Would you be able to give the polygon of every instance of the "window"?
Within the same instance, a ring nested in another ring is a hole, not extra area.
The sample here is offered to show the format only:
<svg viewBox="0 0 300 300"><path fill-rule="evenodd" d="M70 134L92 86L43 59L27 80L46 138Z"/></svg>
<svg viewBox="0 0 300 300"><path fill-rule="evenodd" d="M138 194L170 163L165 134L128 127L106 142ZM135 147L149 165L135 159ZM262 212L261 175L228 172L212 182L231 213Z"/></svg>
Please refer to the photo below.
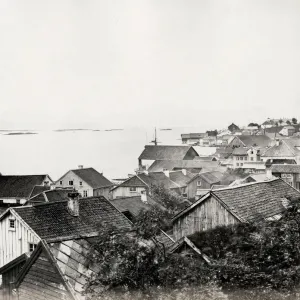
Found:
<svg viewBox="0 0 300 300"><path fill-rule="evenodd" d="M49 185L49 181L44 181L44 185L47 186Z"/></svg>
<svg viewBox="0 0 300 300"><path fill-rule="evenodd" d="M251 161L253 161L253 157L251 157Z"/></svg>
<svg viewBox="0 0 300 300"><path fill-rule="evenodd" d="M37 246L37 245L33 243L29 243L29 252L33 252Z"/></svg>
<svg viewBox="0 0 300 300"><path fill-rule="evenodd" d="M69 181L69 185L72 186L73 186L73 181Z"/></svg>
<svg viewBox="0 0 300 300"><path fill-rule="evenodd" d="M130 192L136 192L136 187L130 187Z"/></svg>
<svg viewBox="0 0 300 300"><path fill-rule="evenodd" d="M246 162L248 159L248 157L245 157Z"/></svg>
<svg viewBox="0 0 300 300"><path fill-rule="evenodd" d="M82 181L81 182L80 180L79 185L82 186Z"/></svg>
<svg viewBox="0 0 300 300"><path fill-rule="evenodd" d="M201 181L197 181L197 186L201 186Z"/></svg>
<svg viewBox="0 0 300 300"><path fill-rule="evenodd" d="M239 163L235 164L238 166L239 166Z"/></svg>
<svg viewBox="0 0 300 300"><path fill-rule="evenodd" d="M243 163L239 164L242 166L243 166Z"/></svg>
<svg viewBox="0 0 300 300"><path fill-rule="evenodd" d="M11 219L9 219L9 229L15 229L15 220Z"/></svg>
<svg viewBox="0 0 300 300"><path fill-rule="evenodd" d="M238 160L239 160L239 157L235 158Z"/></svg>
<svg viewBox="0 0 300 300"><path fill-rule="evenodd" d="M63 185L63 181L60 181L60 185Z"/></svg>
<svg viewBox="0 0 300 300"><path fill-rule="evenodd" d="M83 193L83 197L88 197L88 194L87 190L84 190Z"/></svg>

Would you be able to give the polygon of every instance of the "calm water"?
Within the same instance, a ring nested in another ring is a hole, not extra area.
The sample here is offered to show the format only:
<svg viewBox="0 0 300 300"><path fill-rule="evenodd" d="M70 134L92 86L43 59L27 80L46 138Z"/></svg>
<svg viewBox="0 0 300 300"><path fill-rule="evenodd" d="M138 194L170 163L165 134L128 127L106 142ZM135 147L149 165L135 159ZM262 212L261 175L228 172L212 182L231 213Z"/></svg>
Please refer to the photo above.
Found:
<svg viewBox="0 0 300 300"><path fill-rule="evenodd" d="M142 151L145 144L149 144L154 135L154 129L135 128L118 131L95 131L91 130L69 131L32 131L38 133L31 135L5 135L9 132L0 132L0 155L1 159L0 170L2 174L35 174L48 173L54 181L64 174L67 170L77 168L78 165L84 165L84 167L93 167L110 179L123 177L134 171L138 164L138 157ZM199 128L174 128L171 130L165 131L157 130L158 140L164 144L181 144L180 133L199 132ZM214 148L205 147L201 154L206 155L213 152Z"/></svg>

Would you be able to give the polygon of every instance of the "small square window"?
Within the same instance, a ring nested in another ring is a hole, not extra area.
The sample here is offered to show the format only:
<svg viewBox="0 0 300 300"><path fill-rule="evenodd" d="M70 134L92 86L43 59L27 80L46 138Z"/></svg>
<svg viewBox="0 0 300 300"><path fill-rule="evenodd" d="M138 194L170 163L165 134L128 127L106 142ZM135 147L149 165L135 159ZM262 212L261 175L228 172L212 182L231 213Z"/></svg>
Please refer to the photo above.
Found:
<svg viewBox="0 0 300 300"><path fill-rule="evenodd" d="M63 185L63 181L60 181L60 185Z"/></svg>
<svg viewBox="0 0 300 300"><path fill-rule="evenodd" d="M73 181L69 181L69 185L72 186L73 186Z"/></svg>
<svg viewBox="0 0 300 300"><path fill-rule="evenodd" d="M82 181L81 182L80 180L79 185L82 186Z"/></svg>
<svg viewBox="0 0 300 300"><path fill-rule="evenodd" d="M130 187L130 192L136 192L136 187Z"/></svg>
<svg viewBox="0 0 300 300"><path fill-rule="evenodd" d="M15 220L11 219L9 221L9 228L11 229L15 229Z"/></svg>
<svg viewBox="0 0 300 300"><path fill-rule="evenodd" d="M29 252L32 252L36 249L37 245L33 243L29 243Z"/></svg>

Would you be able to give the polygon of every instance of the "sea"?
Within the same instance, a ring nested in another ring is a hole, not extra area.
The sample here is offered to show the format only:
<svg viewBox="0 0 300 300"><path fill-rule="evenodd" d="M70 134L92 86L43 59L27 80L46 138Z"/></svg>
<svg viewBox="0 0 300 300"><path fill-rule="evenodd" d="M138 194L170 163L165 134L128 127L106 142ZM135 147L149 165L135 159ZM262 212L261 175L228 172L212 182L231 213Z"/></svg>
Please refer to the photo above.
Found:
<svg viewBox="0 0 300 300"><path fill-rule="evenodd" d="M145 145L149 145L154 138L155 128L146 128L137 127L133 128L86 129L66 129L44 130L0 130L0 173L3 175L49 174L53 180L57 180L69 170L78 168L79 164L85 167L92 167L101 172L109 179L118 179L125 178L130 174L134 174L134 170L138 167L138 158L143 150ZM157 128L157 139L160 145L181 145L181 133L201 132L201 128L191 127L171 127L169 128ZM215 148L211 147L201 147L199 155L208 155L215 152Z"/></svg>

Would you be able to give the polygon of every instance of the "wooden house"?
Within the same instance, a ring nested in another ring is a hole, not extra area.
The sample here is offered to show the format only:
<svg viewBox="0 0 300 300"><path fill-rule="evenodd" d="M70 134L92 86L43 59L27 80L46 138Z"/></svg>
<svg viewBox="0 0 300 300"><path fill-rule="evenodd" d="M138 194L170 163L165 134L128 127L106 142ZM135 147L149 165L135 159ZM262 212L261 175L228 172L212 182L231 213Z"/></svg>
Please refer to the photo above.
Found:
<svg viewBox="0 0 300 300"><path fill-rule="evenodd" d="M141 173L131 177L119 185L115 187L111 190L112 195L111 196L112 199L123 197L139 196L144 193L149 193L152 185L161 186L169 190L171 190L179 194L185 194L186 190L187 182L194 176L192 174L183 170L184 171L178 171L168 172L170 171L148 173L148 172Z"/></svg>
<svg viewBox="0 0 300 300"><path fill-rule="evenodd" d="M270 146L271 144L271 140L268 136L264 135L240 135L234 137L229 144L229 147L235 148L238 147L249 147L247 148L253 147L266 148Z"/></svg>
<svg viewBox="0 0 300 300"><path fill-rule="evenodd" d="M160 160L193 160L198 154L192 146L180 145L181 146L158 145L146 145L143 151L138 159L139 171L147 170L151 164L155 161Z"/></svg>
<svg viewBox="0 0 300 300"><path fill-rule="evenodd" d="M69 197L67 201L56 201L38 204L11 208L7 209L5 213L0 216L0 267L8 263L19 256L24 253L31 253L42 238L48 242L60 238L70 238L97 235L99 230L104 222L120 227L129 228L131 225L130 221L111 204L108 200L101 196L97 197L83 198L74 198ZM76 195L76 192L69 195Z"/></svg>
<svg viewBox="0 0 300 300"><path fill-rule="evenodd" d="M195 173L196 174L200 172L201 171L209 171L224 170L227 168L223 168L217 160L213 157L209 157L209 159L201 159L201 157L198 158L193 160L158 160L152 163L148 170L149 173L156 172L161 172L166 170L171 171L185 170L191 173Z"/></svg>
<svg viewBox="0 0 300 300"><path fill-rule="evenodd" d="M270 180L272 181L250 183L245 185L214 190L210 191L193 204L174 217L173 222L173 235L177 241L184 236L188 236L196 232L212 229L218 226L224 226L241 222L254 222L261 219L272 220L280 217L285 208L282 202L300 198L300 192L295 189L281 179Z"/></svg>
<svg viewBox="0 0 300 300"><path fill-rule="evenodd" d="M49 175L0 175L0 213L4 212L8 207L18 206L25 203L30 197L36 193L41 190L45 190L50 189L50 186L53 182Z"/></svg>
<svg viewBox="0 0 300 300"><path fill-rule="evenodd" d="M224 174L218 171L212 171L210 172L202 172L193 177L187 184L187 195L188 199L194 199L197 197L201 196L211 189L213 185L221 184L221 180Z"/></svg>
<svg viewBox="0 0 300 300"><path fill-rule="evenodd" d="M79 192L82 197L103 196L109 198L110 189L115 185L107 179L102 173L100 173L93 168L85 168L81 167L78 169L70 170L59 179L56 181L55 186L62 188L72 188Z"/></svg>
<svg viewBox="0 0 300 300"><path fill-rule="evenodd" d="M290 138L288 139L281 139L283 140L276 139L275 144L264 152L261 156L264 162L268 161L269 160L274 160L278 159L288 161L295 160L297 164L300 164L300 138Z"/></svg>
<svg viewBox="0 0 300 300"><path fill-rule="evenodd" d="M271 173L275 176L281 178L289 184L298 190L300 190L300 165L292 164L272 164L270 168Z"/></svg>

